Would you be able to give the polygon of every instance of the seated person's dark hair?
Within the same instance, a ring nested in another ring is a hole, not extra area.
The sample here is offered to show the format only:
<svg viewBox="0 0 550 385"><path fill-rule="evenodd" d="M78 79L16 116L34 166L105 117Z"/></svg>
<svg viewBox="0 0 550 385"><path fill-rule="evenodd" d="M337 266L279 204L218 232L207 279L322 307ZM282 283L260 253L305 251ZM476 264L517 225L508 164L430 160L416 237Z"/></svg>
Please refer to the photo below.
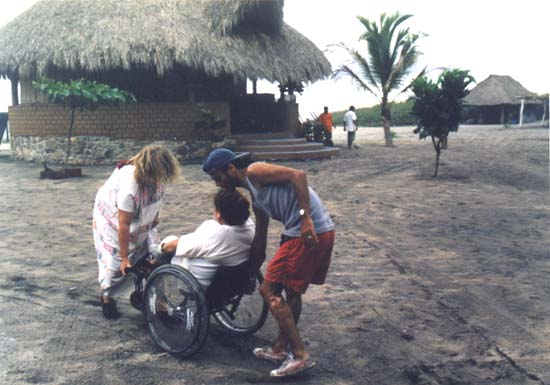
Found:
<svg viewBox="0 0 550 385"><path fill-rule="evenodd" d="M243 225L249 217L250 213L249 212L250 204L247 198L238 191L236 190L229 191L231 190L220 189L214 198L214 202L215 208L220 214L225 223L232 226L239 225Z"/></svg>

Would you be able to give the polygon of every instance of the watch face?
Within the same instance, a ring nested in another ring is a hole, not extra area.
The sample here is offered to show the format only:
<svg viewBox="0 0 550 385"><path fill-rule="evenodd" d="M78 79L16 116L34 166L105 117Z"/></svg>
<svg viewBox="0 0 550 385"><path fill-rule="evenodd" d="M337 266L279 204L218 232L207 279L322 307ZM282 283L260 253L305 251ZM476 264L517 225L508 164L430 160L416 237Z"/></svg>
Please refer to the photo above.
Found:
<svg viewBox="0 0 550 385"><path fill-rule="evenodd" d="M305 214L305 210L304 209L300 209L299 211L299 215L302 216Z"/></svg>

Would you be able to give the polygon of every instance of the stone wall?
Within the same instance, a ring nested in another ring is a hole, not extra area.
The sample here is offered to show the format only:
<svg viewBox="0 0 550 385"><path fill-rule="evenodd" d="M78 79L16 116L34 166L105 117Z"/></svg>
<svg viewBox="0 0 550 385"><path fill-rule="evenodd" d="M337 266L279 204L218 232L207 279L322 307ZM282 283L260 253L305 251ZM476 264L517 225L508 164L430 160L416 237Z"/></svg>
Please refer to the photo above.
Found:
<svg viewBox="0 0 550 385"><path fill-rule="evenodd" d="M69 164L76 165L106 165L113 164L122 159L127 159L135 154L144 146L150 144L159 144L167 147L175 154L179 161L184 163L201 161L213 149L219 147L231 147L234 143L227 139L215 142L198 140L184 141L153 141L126 139L112 139L108 137L92 136L76 136L71 139L71 155L69 159ZM26 136L15 136L10 142L13 158L26 161L56 163L65 163L67 144L67 137L52 136L48 137Z"/></svg>
<svg viewBox="0 0 550 385"><path fill-rule="evenodd" d="M199 161L213 148L231 144L226 139L230 134L230 112L228 103L139 103L117 107L103 107L93 111L76 111L75 116L70 163L83 165L110 164L133 155L146 144L157 143L164 144L175 152L181 161ZM23 104L9 109L12 156L17 159L40 162L45 161L57 163L64 162L67 146L67 138L70 121L70 110L53 105L43 104Z"/></svg>

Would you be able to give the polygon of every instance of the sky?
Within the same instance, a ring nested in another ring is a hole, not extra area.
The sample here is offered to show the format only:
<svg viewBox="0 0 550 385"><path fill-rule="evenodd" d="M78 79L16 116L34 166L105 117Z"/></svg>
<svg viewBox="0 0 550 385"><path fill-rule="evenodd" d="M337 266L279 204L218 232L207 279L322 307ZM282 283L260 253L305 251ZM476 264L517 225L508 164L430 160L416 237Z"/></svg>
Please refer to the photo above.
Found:
<svg viewBox="0 0 550 385"><path fill-rule="evenodd" d="M366 44L357 40L365 28L357 19L358 15L377 21L381 13L399 12L414 15L404 25L414 32L425 34L418 42L419 50L423 53L416 66L415 73L427 66L428 70L443 67L466 69L480 82L492 74L511 76L532 92L545 93L550 92L550 50L548 46L548 8L545 0L502 1L496 2L485 0L418 0L414 1L408 0L286 0L284 11L285 21L316 44L325 54L335 69L348 59L342 52L327 51L328 46L342 42L366 53ZM343 110L353 104L357 108L371 106L379 102L373 95L360 90L347 79L338 80L326 79L307 85L302 95L297 95L301 117L308 118L313 113L319 114L325 104L332 111ZM0 28L33 4L37 0L0 0ZM7 106L11 104L11 90L9 81L0 81L0 111L7 111ZM258 92L278 93L276 85L259 81ZM390 95L393 100L404 100L408 94Z"/></svg>

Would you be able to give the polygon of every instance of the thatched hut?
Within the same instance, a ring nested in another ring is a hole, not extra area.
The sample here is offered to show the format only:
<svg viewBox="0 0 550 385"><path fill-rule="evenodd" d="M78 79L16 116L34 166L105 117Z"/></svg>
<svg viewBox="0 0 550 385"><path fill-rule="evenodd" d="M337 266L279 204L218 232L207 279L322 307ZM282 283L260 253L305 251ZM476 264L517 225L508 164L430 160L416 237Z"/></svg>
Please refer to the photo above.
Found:
<svg viewBox="0 0 550 385"><path fill-rule="evenodd" d="M481 82L465 97L464 101L466 108L467 122L478 124L520 124L540 120L543 113L544 106L537 94L529 91L518 82L510 76L491 75Z"/></svg>
<svg viewBox="0 0 550 385"><path fill-rule="evenodd" d="M136 94L138 104L117 109L109 108L82 114L75 123L75 140L84 139L81 145L77 145L76 162L99 163L121 156L117 151L128 144L128 139L144 141L169 140L186 145L178 150L184 159L196 157L208 150L212 140L243 132L291 130L297 120L297 105L289 97L276 102L274 95L246 95L246 81L264 79L284 85L317 80L331 74L330 64L314 44L283 21L283 0L42 0L0 30L0 77L11 78L14 104L9 110L13 149L16 156L41 160L48 157L62 158L57 149L52 149L53 139L65 136L68 112L47 104L32 86L32 81L43 76L66 80L82 77L107 83ZM21 104L17 105L17 84L21 86ZM214 134L208 128L215 123L218 128Z"/></svg>

